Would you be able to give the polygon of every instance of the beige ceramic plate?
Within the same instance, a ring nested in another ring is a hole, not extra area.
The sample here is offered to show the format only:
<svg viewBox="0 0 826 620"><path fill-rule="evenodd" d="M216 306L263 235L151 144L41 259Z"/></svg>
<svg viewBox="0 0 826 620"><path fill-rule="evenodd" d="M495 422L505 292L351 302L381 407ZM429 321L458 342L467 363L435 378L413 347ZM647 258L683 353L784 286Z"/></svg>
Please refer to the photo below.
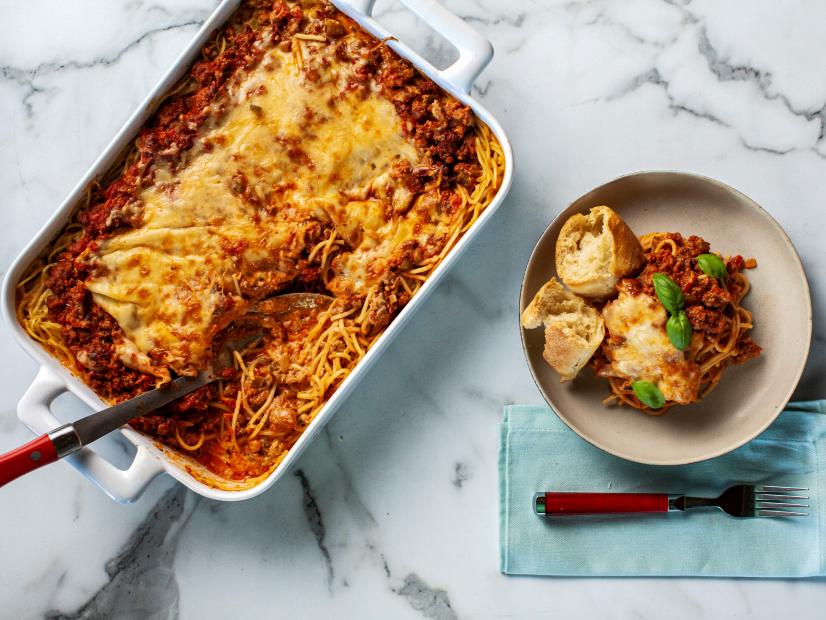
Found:
<svg viewBox="0 0 826 620"><path fill-rule="evenodd" d="M751 333L764 352L758 359L727 369L717 388L702 402L673 408L658 418L627 407L605 406L601 401L609 392L607 381L596 378L588 367L572 382L563 383L541 357L545 338L541 329L521 331L529 367L546 400L572 430L599 448L626 459L647 464L674 465L699 461L724 454L748 442L770 425L788 401L802 373L810 344L812 317L808 285L800 260L789 238L771 216L745 195L713 179L677 172L643 172L619 178L584 195L562 212L539 239L527 267L520 296L520 314L540 287L556 273L554 257L557 236L564 222L574 213L585 213L593 206L606 204L618 212L638 235L659 230L699 235L709 242L713 251L726 255L738 254L758 259L758 268L747 271L753 287L742 304L753 312L755 328Z"/></svg>

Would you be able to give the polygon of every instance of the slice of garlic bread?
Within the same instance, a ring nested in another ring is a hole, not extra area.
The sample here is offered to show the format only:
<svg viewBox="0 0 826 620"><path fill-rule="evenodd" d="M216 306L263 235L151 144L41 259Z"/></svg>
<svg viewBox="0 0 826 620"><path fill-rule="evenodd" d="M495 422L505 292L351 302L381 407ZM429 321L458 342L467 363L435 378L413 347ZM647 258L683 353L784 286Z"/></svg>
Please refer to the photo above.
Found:
<svg viewBox="0 0 826 620"><path fill-rule="evenodd" d="M638 239L619 215L607 206L592 207L588 215L576 214L567 220L560 231L556 246L556 267L560 278L571 291L592 299L604 299L614 294L616 285L620 278L636 273L642 267L644 260L643 249Z"/></svg>
<svg viewBox="0 0 826 620"><path fill-rule="evenodd" d="M527 329L533 329L545 325L545 346L542 357L560 374L562 382L571 380L588 361L604 339L604 324L601 314L581 298L565 289L556 278L552 278L536 294L521 316L521 325Z"/></svg>

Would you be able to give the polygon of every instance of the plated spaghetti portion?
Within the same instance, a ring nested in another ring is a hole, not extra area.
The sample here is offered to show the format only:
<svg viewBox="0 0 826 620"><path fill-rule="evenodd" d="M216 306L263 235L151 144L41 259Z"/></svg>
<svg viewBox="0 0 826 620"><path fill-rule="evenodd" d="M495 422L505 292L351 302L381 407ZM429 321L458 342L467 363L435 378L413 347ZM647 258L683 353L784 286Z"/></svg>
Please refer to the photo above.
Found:
<svg viewBox="0 0 826 620"><path fill-rule="evenodd" d="M716 387L728 365L743 363L759 355L761 349L748 334L753 327L752 314L741 305L750 285L744 269L757 267L756 261L739 256L725 257L711 252L709 244L698 236L685 237L675 232L648 233L638 239L619 216L606 206L594 207L588 215L575 215L562 228L557 245L557 271L569 291L554 279L543 287L522 315L522 324L526 329L545 325L546 344L544 358L567 381L588 364L598 376L608 379L612 394L603 402L627 405L657 416L675 404L687 405L698 401Z"/></svg>
<svg viewBox="0 0 826 620"><path fill-rule="evenodd" d="M161 410L133 421L132 426L187 454L215 475L192 472L214 487L245 489L269 475L348 374L496 195L504 175L504 153L491 132L471 111L326 2L258 1L246 1L143 128L118 168L92 187L67 226L18 283L18 318L25 330L108 402L125 400L180 375L193 375L230 353L220 379ZM288 306L278 296L313 292L321 302Z"/></svg>
<svg viewBox="0 0 826 620"><path fill-rule="evenodd" d="M641 237L646 266L637 277L621 279L618 297L602 309L607 335L591 364L597 375L608 378L613 393L605 402L618 401L653 414L661 414L674 404L690 404L705 396L717 386L726 367L733 363L741 364L759 355L761 349L747 334L753 327L751 313L740 304L751 286L743 269L756 267L756 260L744 260L740 255L724 258L710 252L710 245L698 236L683 237L680 233L652 233ZM683 298L682 307L669 309L661 298L665 293L658 289L657 280L676 284ZM658 389L664 402L659 403L656 394L651 399L649 387L639 382L648 382ZM704 270L706 260L714 263L720 271Z"/></svg>

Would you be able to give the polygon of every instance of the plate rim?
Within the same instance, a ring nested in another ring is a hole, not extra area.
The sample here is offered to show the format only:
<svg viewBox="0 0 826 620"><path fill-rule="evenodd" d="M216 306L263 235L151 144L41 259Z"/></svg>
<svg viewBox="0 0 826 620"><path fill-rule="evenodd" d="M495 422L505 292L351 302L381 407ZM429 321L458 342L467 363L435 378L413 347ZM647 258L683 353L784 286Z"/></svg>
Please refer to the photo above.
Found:
<svg viewBox="0 0 826 620"><path fill-rule="evenodd" d="M724 455L745 445L763 433L776 419L790 400L801 379L810 355L813 326L813 317L810 288L806 271L795 246L789 236L771 214L752 198L739 190L719 180L701 174L677 170L662 169L637 171L624 174L600 184L577 197L556 214L537 238L523 272L517 307L517 319L524 358L534 383L545 401L555 415L571 430L582 439L607 453L628 461L649 465L664 466L684 465L704 461ZM793 381L767 421L749 434L732 442L728 447L712 450L694 457L653 459L635 456L627 451L608 446L579 429L558 407L544 388L536 373L527 348L526 337L527 330L520 325L528 271L537 259L537 251L552 227L576 203L589 194L596 192L612 184L634 177L675 175L716 186L735 195L744 203L751 207L771 225L789 249L798 274L802 277L806 313L805 330L805 353L801 358Z"/></svg>

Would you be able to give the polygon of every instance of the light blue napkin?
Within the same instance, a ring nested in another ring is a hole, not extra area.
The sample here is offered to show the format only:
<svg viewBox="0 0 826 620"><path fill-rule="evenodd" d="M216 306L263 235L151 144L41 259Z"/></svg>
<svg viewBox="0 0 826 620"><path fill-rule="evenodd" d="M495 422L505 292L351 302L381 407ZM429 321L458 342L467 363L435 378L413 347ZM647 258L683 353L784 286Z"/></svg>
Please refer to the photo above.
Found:
<svg viewBox="0 0 826 620"><path fill-rule="evenodd" d="M791 403L768 430L738 450L711 460L684 466L663 467L640 465L609 455L578 437L546 406L506 406L500 437L500 570L507 574L575 576L669 576L806 577L826 575L826 501L822 501L826 488L826 401ZM809 488L809 517L781 519L736 519L715 511L633 516L597 516L554 519L537 516L532 509L533 494L540 491L657 492L713 496L735 482L760 483Z"/></svg>

